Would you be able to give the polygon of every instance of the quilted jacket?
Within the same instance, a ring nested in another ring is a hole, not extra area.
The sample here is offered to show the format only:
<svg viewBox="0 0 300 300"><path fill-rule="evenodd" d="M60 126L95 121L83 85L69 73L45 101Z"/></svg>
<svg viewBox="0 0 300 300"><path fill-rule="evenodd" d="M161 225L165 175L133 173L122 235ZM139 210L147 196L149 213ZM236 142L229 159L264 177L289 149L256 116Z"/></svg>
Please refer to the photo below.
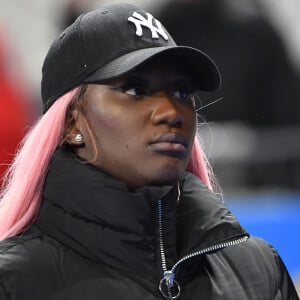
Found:
<svg viewBox="0 0 300 300"><path fill-rule="evenodd" d="M181 194L179 198L177 186L147 186L134 191L129 191L124 183L102 172L90 164L81 162L76 156L66 151L59 151L55 155L51 163L44 187L42 203L37 221L28 230L17 236L5 240L0 243L0 300L118 300L123 299L138 300L177 299L181 300L240 299L265 300L298 299L294 286L285 267L276 250L262 240L249 235L216 195L207 189L201 181L187 172L180 181Z"/></svg>

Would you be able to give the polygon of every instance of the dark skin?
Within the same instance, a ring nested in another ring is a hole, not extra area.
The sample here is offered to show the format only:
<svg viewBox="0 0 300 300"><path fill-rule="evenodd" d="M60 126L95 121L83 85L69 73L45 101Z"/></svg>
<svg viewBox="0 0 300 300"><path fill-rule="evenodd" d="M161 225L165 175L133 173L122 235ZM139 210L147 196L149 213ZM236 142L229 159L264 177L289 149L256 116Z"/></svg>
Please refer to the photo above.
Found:
<svg viewBox="0 0 300 300"><path fill-rule="evenodd" d="M175 184L186 169L194 139L196 128L196 114L193 102L190 96L195 90L190 77L186 72L168 61L153 61L147 64L121 78L100 84L88 84L82 103L82 109L73 108L72 115L76 121L70 132L67 141L71 144L77 144L72 137L77 133L81 133L85 140L75 149L78 156L90 162L107 173L125 182L130 189L135 189L147 185L154 185ZM93 145L87 122L94 136L95 145ZM95 146L97 150L95 157Z"/></svg>

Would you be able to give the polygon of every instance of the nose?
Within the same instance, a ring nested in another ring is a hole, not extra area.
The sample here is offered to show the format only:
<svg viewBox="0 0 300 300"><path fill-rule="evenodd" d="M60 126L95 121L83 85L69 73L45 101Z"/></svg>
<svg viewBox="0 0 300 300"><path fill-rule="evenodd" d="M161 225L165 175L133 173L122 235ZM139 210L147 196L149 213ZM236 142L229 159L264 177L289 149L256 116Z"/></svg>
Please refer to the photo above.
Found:
<svg viewBox="0 0 300 300"><path fill-rule="evenodd" d="M154 106L152 111L152 115L151 117L153 124L157 125L164 124L168 125L168 126L177 128L181 128L183 124L183 117L179 110L178 106L176 104L165 92L162 92L156 95L155 94L155 99L153 99L154 103L153 102Z"/></svg>

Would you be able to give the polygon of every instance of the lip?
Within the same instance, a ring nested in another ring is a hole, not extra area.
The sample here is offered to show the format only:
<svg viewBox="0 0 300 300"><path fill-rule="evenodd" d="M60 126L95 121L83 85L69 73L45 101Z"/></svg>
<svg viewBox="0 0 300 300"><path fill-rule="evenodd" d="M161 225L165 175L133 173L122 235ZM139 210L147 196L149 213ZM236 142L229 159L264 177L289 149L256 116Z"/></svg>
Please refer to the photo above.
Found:
<svg viewBox="0 0 300 300"><path fill-rule="evenodd" d="M187 140L181 136L174 133L169 133L169 132L161 135L150 142L150 146L153 150L161 152L168 152L172 154L182 155L186 152L188 144Z"/></svg>

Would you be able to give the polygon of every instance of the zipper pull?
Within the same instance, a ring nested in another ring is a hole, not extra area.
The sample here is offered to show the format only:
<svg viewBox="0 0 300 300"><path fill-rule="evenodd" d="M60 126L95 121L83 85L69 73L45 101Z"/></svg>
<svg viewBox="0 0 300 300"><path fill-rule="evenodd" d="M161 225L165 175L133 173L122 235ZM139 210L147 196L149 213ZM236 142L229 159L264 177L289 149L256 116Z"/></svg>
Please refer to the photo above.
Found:
<svg viewBox="0 0 300 300"><path fill-rule="evenodd" d="M174 279L175 277L175 275L173 271L168 270L164 272L164 276L161 280L159 285L159 289L161 293L165 298L173 300L179 297L181 291L180 290L180 286L176 280ZM165 289L167 292L164 291L163 285L164 283ZM174 287L174 288L172 291L171 289ZM176 292L175 296L174 293L175 292Z"/></svg>
<svg viewBox="0 0 300 300"><path fill-rule="evenodd" d="M166 284L168 287L168 288L173 287L173 283L175 276L173 272L171 271L165 271L164 273L164 277L163 279L165 280Z"/></svg>

